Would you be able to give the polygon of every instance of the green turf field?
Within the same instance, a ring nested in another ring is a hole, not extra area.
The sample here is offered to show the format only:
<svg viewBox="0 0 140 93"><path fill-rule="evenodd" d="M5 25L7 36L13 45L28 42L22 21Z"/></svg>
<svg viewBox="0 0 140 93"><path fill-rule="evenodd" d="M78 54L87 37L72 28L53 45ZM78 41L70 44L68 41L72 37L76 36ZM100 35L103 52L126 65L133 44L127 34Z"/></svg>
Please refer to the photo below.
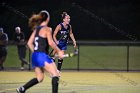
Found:
<svg viewBox="0 0 140 93"><path fill-rule="evenodd" d="M62 71L60 80L59 85L59 93L139 93L140 91L140 73L138 72L116 72L81 72L83 71L77 72L68 72ZM23 84L35 76L34 73L35 72L24 72L20 71L22 72L0 72L0 93L16 93L15 89ZM31 88L26 92L28 93L51 93L51 80L47 74L43 82Z"/></svg>
<svg viewBox="0 0 140 93"><path fill-rule="evenodd" d="M127 55L127 51L126 46L80 46L79 68L82 69L111 69L122 70L126 70L127 68L127 59L126 61ZM140 57L140 47L130 47L129 64L129 69L132 70L140 70L140 61L139 63ZM16 46L14 46L10 45L8 48L8 54L7 59L4 65L6 67L19 67L20 69L20 62L18 58ZM64 61L63 69L77 69L77 57L74 57L70 58L65 58ZM73 51L73 47L69 45L67 53L68 52L72 52ZM27 55L26 59L29 60L29 52L27 49Z"/></svg>
<svg viewBox="0 0 140 93"><path fill-rule="evenodd" d="M62 70L62 72L59 84L59 93L139 93L140 89L140 73L138 72L114 72L110 71L106 72L97 72L93 71L89 72L85 71L76 72L72 71L66 71ZM121 46L80 46L80 61L79 65L80 69L115 69L122 70L126 69L126 57L127 52L126 47ZM27 81L34 77L34 72L28 72L17 70L18 72L15 71L13 72L0 71L0 93L16 93L15 90L18 86L22 85ZM8 49L8 56L6 61L4 65L8 68L9 67L19 67L20 69L20 62L17 55L17 50L15 46L9 46ZM41 83L28 90L27 93L51 93L51 80L48 75L47 73L43 83ZM130 60L130 67L128 67L132 70L140 70L140 61L139 63L140 57L140 47L130 47L130 57L129 62ZM77 69L77 57L74 57L70 58L65 58L64 61L63 69ZM72 46L69 46L67 52L72 52L73 50ZM25 59L29 59L28 50L27 53L27 58Z"/></svg>
<svg viewBox="0 0 140 93"><path fill-rule="evenodd" d="M20 65L21 63L18 56L17 47L13 45L9 45L8 48L8 53L6 61L4 64L5 67L19 67L20 69ZM29 51L27 48L26 52L27 51L26 55L26 59L29 60Z"/></svg>

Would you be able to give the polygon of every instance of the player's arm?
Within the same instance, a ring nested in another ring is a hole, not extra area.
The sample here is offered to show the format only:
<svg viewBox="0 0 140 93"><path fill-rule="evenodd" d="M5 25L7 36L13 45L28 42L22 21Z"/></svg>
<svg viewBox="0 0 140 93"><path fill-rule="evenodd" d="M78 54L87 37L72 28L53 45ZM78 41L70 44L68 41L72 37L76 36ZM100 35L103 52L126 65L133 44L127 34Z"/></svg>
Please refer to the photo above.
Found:
<svg viewBox="0 0 140 93"><path fill-rule="evenodd" d="M55 28L55 30L53 34L53 38L57 45L59 43L57 39L56 40L56 36L59 30L60 32L61 28L61 25L60 24L56 26L58 27Z"/></svg>
<svg viewBox="0 0 140 93"><path fill-rule="evenodd" d="M9 35L5 34L5 38L4 43L6 46L8 43L8 36Z"/></svg>
<svg viewBox="0 0 140 93"><path fill-rule="evenodd" d="M76 48L77 44L76 46L76 41L74 35L72 31L72 27L70 25L70 36L73 42L74 48Z"/></svg>
<svg viewBox="0 0 140 93"><path fill-rule="evenodd" d="M51 47L53 49L57 52L60 58L63 58L64 53L63 55L63 53L57 46L54 42L52 36L52 32L51 28L46 28L46 34L48 41L48 43Z"/></svg>
<svg viewBox="0 0 140 93"><path fill-rule="evenodd" d="M31 51L34 52L34 45L33 44L34 40L36 31L33 31L27 43L28 46Z"/></svg>

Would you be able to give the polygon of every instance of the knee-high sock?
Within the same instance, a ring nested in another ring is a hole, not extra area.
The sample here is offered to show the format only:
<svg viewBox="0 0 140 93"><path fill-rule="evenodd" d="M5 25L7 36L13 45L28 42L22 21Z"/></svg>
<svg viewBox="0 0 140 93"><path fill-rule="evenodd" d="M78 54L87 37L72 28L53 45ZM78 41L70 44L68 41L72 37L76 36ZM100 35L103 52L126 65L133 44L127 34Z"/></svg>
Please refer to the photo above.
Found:
<svg viewBox="0 0 140 93"><path fill-rule="evenodd" d="M31 87L39 83L40 82L36 79L38 78L34 78L32 79L23 86L24 90L26 90Z"/></svg>
<svg viewBox="0 0 140 93"><path fill-rule="evenodd" d="M58 93L58 86L59 78L57 77L53 77L52 80L52 93Z"/></svg>
<svg viewBox="0 0 140 93"><path fill-rule="evenodd" d="M63 59L58 59L58 63L57 68L60 72L61 71L62 63L63 63Z"/></svg>

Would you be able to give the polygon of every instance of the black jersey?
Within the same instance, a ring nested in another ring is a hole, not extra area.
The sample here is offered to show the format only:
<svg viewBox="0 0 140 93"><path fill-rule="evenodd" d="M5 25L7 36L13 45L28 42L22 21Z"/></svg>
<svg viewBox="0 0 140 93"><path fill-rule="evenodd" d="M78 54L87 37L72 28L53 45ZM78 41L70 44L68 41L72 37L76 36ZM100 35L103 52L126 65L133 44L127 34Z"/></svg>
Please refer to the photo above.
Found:
<svg viewBox="0 0 140 93"><path fill-rule="evenodd" d="M60 23L61 27L61 29L58 33L57 38L58 41L62 41L67 42L69 38L70 29L70 25L69 24L67 28L66 29L62 23Z"/></svg>
<svg viewBox="0 0 140 93"><path fill-rule="evenodd" d="M34 50L36 52L44 52L48 54L49 47L47 38L42 38L44 37L39 36L39 33L40 29L44 27L45 26L38 26L36 29L35 39L34 42L34 47L35 45Z"/></svg>
<svg viewBox="0 0 140 93"><path fill-rule="evenodd" d="M2 33L4 34L0 35L0 41L8 41L8 37L6 33ZM8 44L2 43L0 43L0 47L6 47L7 45Z"/></svg>
<svg viewBox="0 0 140 93"><path fill-rule="evenodd" d="M15 32L14 36L14 40L18 47L25 46L26 44L24 41L25 40L25 36L23 32L19 33L17 33ZM23 41L23 42L22 44L21 41Z"/></svg>

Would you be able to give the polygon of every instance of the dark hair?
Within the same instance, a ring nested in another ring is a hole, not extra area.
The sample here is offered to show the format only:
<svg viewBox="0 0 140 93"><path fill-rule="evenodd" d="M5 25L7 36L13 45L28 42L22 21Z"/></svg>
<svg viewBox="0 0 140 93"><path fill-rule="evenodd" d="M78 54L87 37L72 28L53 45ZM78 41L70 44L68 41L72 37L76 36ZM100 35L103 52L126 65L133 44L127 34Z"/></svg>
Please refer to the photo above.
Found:
<svg viewBox="0 0 140 93"><path fill-rule="evenodd" d="M66 15L67 16L68 15L67 12L63 12L62 15L61 13L62 19L64 19Z"/></svg>
<svg viewBox="0 0 140 93"><path fill-rule="evenodd" d="M29 25L32 29L32 30L36 28L36 26L39 26L43 21L47 21L45 20L50 17L49 13L45 10L42 10L41 12L37 14L33 14L29 19Z"/></svg>

